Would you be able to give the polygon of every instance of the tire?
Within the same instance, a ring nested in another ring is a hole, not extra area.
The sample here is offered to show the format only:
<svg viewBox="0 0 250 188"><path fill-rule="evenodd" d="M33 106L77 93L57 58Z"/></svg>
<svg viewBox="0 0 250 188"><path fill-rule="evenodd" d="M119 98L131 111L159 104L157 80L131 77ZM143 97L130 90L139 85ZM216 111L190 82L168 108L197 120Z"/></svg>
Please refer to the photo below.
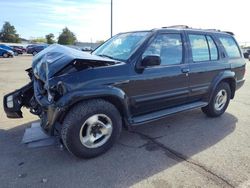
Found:
<svg viewBox="0 0 250 188"><path fill-rule="evenodd" d="M35 51L31 54L34 56L38 53Z"/></svg>
<svg viewBox="0 0 250 188"><path fill-rule="evenodd" d="M217 117L222 115L226 110L230 101L231 95L231 90L229 84L225 82L221 82L217 87L214 93L210 102L207 106L203 107L202 110L208 117Z"/></svg>
<svg viewBox="0 0 250 188"><path fill-rule="evenodd" d="M8 58L10 56L6 53L4 53L3 56L4 58Z"/></svg>
<svg viewBox="0 0 250 188"><path fill-rule="evenodd" d="M17 56L19 55L18 52L14 52L14 55Z"/></svg>
<svg viewBox="0 0 250 188"><path fill-rule="evenodd" d="M114 105L104 100L100 99L94 99L92 100L84 101L77 104L68 112L64 120L62 127L61 134L61 138L64 144L68 151L77 157L82 158L88 158L95 157L105 152L112 147L114 143L118 138L121 132L122 128L122 123L121 116L119 112ZM90 139L96 139L94 142ZM101 137L98 139L96 138Z"/></svg>

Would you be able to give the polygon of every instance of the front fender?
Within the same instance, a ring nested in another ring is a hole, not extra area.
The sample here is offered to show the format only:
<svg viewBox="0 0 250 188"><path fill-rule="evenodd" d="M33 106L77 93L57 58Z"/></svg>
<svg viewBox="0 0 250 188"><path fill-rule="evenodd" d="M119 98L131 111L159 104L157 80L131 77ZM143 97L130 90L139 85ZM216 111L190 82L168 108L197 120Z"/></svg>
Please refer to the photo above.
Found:
<svg viewBox="0 0 250 188"><path fill-rule="evenodd" d="M72 91L68 93L63 96L57 101L55 106L62 109L67 109L71 107L73 105L83 100L93 99L94 98L112 98L118 101L122 107L122 109L121 109L125 116L128 117L130 116L128 104L128 98L126 94L120 89L115 87L109 86L105 87L104 87L92 89L80 90Z"/></svg>

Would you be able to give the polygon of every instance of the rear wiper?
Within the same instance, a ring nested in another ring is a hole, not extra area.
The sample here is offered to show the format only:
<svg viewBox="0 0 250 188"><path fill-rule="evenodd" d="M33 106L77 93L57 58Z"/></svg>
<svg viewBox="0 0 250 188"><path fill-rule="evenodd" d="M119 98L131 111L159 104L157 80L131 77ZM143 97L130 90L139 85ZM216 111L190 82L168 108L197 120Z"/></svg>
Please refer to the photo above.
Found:
<svg viewBox="0 0 250 188"><path fill-rule="evenodd" d="M106 57L110 59L114 59L113 60L115 59L111 56L103 54L99 54L98 56L102 57Z"/></svg>

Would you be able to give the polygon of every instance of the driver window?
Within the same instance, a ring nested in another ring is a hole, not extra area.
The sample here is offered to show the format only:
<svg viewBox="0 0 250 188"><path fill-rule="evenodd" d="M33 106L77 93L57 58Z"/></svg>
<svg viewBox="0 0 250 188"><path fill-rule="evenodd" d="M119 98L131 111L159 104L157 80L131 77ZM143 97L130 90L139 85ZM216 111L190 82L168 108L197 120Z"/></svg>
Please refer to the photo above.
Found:
<svg viewBox="0 0 250 188"><path fill-rule="evenodd" d="M146 56L151 55L155 55L160 56L161 60L161 65L167 65L176 64L180 64L182 61L183 52L183 48L181 36L180 34L159 34L154 40L148 47L143 54L142 57L143 58Z"/></svg>

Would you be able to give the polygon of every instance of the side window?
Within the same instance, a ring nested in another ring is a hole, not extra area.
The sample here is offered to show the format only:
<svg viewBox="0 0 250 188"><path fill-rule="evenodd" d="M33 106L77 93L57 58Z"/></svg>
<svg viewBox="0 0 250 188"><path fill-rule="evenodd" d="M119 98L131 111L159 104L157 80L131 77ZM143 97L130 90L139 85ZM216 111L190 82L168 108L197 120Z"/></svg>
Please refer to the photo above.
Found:
<svg viewBox="0 0 250 188"><path fill-rule="evenodd" d="M222 36L224 37L219 37L219 39L224 47L229 58L237 58L241 57L241 55L238 47L235 41L232 37L228 36Z"/></svg>
<svg viewBox="0 0 250 188"><path fill-rule="evenodd" d="M154 40L148 47L143 54L142 57L143 59L145 56L152 55L156 55L160 56L161 60L161 65L167 65L176 64L180 64L182 61L183 48L181 36L180 34L159 34Z"/></svg>
<svg viewBox="0 0 250 188"><path fill-rule="evenodd" d="M207 36L207 41L209 46L210 54L210 60L218 60L218 50L216 45L213 39L209 36Z"/></svg>
<svg viewBox="0 0 250 188"><path fill-rule="evenodd" d="M194 62L205 61L209 61L210 59L209 54L209 50L206 38L204 35L196 35L190 34L189 37L190 42L191 46L193 60Z"/></svg>

